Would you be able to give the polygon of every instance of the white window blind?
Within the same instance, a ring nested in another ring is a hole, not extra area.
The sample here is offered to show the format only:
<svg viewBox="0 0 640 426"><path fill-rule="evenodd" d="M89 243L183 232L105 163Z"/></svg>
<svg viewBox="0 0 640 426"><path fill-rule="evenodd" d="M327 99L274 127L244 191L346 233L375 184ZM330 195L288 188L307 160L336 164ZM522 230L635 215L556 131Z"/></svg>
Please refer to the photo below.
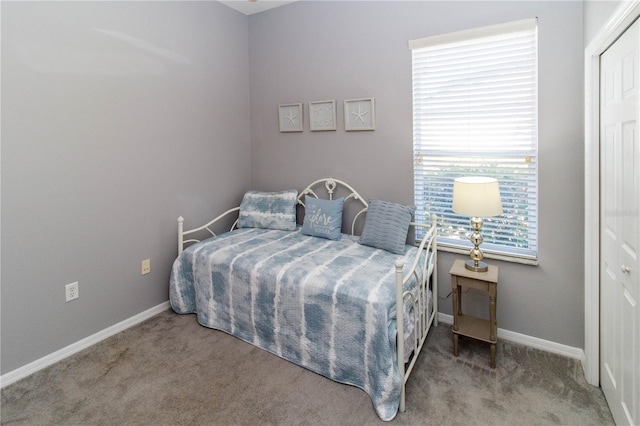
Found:
<svg viewBox="0 0 640 426"><path fill-rule="evenodd" d="M417 222L429 223L429 214L435 213L439 219L439 246L456 248L471 247L468 237L470 231L469 218L451 212L453 179L463 176L488 176L499 180L504 214L498 217L484 218L482 250L487 254L491 253L533 260L537 259L538 212L537 145L537 27L535 19L511 23L411 41L413 82L414 184Z"/></svg>

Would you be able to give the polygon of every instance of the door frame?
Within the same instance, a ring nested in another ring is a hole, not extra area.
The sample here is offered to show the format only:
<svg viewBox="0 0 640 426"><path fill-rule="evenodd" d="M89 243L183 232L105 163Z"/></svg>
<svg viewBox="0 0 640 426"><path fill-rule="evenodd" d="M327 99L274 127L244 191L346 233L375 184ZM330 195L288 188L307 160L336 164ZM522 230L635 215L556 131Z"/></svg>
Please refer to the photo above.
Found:
<svg viewBox="0 0 640 426"><path fill-rule="evenodd" d="M587 382L598 387L600 383L599 363L600 303L600 141L599 133L600 79L600 56L640 15L640 0L633 0L621 4L585 49L585 130L585 188L585 206L584 229L585 243L584 254L585 304L585 357L583 368Z"/></svg>

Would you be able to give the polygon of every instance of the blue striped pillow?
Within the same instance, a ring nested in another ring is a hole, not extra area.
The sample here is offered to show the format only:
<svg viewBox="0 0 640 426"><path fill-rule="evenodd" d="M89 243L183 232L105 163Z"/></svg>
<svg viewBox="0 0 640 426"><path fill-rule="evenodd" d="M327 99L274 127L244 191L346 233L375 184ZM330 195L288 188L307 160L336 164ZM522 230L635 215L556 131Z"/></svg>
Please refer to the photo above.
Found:
<svg viewBox="0 0 640 426"><path fill-rule="evenodd" d="M297 190L289 190L278 192L269 192L249 191L245 193L240 206L238 223L237 228L259 228L291 231L296 230L296 212Z"/></svg>
<svg viewBox="0 0 640 426"><path fill-rule="evenodd" d="M358 243L385 250L395 254L404 254L408 230L415 208L403 205L375 199L370 199L368 208L362 233Z"/></svg>

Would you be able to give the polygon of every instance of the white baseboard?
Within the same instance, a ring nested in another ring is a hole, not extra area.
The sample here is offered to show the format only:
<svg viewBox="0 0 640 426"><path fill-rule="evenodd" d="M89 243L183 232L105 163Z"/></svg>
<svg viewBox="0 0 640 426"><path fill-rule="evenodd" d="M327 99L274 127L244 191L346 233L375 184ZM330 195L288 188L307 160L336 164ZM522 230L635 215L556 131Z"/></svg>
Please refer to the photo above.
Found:
<svg viewBox="0 0 640 426"><path fill-rule="evenodd" d="M584 363L585 359L585 353L583 349L573 347L534 337L498 328L498 337L504 340L524 345L578 360ZM453 316L448 314L438 313L438 321L448 324L453 324Z"/></svg>
<svg viewBox="0 0 640 426"><path fill-rule="evenodd" d="M121 322L70 345L46 356L10 372L0 376L0 388L7 386L40 370L46 367L64 359L103 340L127 329L156 315L167 310L170 306L168 300L158 305Z"/></svg>

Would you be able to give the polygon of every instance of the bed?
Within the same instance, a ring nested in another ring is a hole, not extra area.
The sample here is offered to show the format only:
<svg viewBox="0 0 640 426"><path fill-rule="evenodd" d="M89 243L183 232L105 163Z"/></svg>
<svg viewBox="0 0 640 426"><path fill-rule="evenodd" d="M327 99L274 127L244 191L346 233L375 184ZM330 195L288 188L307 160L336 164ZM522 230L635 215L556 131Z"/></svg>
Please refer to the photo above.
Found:
<svg viewBox="0 0 640 426"><path fill-rule="evenodd" d="M184 218L178 218L178 256L172 268L170 283L170 300L173 310L180 314L195 314L200 325L223 331L296 364L338 382L359 387L369 395L378 416L385 421L393 420L399 410L405 412L405 386L431 327L437 325L437 239L434 215L429 226L413 223L412 207L375 199L365 200L348 184L335 178L324 178L314 182L301 191L246 192L240 205L223 213L204 225L184 231ZM416 228L421 228L421 241L413 241ZM216 228L225 225L220 234Z"/></svg>

